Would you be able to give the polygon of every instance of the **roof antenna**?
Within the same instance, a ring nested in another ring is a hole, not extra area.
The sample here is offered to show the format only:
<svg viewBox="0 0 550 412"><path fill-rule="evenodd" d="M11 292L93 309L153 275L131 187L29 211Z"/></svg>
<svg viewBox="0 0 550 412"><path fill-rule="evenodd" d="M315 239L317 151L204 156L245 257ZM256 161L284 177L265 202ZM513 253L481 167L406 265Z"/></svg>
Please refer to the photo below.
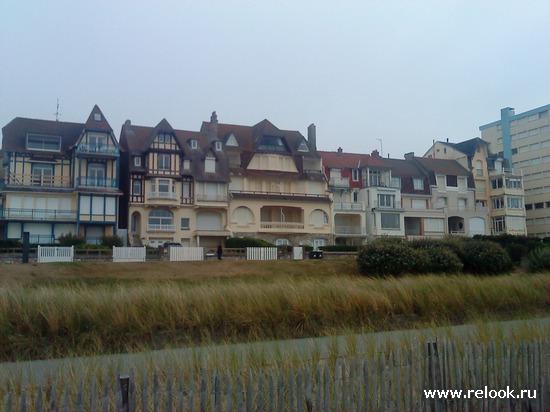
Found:
<svg viewBox="0 0 550 412"><path fill-rule="evenodd" d="M56 117L56 121L59 121L59 116L60 118L61 114L59 111L59 100L57 97L57 103L55 117Z"/></svg>

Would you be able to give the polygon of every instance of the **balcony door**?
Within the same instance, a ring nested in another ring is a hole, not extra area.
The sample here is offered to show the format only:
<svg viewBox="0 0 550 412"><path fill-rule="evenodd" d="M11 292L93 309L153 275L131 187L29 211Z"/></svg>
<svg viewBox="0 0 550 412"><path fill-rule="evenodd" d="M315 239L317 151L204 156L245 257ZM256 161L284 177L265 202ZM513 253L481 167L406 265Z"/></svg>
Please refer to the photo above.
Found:
<svg viewBox="0 0 550 412"><path fill-rule="evenodd" d="M89 163L88 166L88 175L87 173L88 179L87 186L96 186L101 187L105 186L105 176L106 174L105 169L105 165L100 163Z"/></svg>

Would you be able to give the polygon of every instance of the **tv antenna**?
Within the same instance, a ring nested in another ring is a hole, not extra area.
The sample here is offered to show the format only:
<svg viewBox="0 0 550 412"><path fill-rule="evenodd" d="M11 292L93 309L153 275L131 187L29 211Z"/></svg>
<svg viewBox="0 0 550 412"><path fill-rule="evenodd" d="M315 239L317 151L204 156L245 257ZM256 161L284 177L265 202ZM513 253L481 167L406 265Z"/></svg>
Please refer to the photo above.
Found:
<svg viewBox="0 0 550 412"><path fill-rule="evenodd" d="M59 116L60 118L61 114L59 111L59 99L57 99L56 111L55 116L56 117L56 121L59 121Z"/></svg>

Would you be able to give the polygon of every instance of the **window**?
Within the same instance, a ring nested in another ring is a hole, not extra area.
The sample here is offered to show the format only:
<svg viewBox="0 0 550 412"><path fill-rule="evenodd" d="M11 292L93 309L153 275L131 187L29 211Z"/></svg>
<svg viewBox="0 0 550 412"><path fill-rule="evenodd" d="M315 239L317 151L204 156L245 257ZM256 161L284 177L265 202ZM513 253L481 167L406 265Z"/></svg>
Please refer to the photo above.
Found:
<svg viewBox="0 0 550 412"><path fill-rule="evenodd" d="M496 233L500 233L505 231L506 229L505 218L503 217L496 217L498 218L493 218L493 231Z"/></svg>
<svg viewBox="0 0 550 412"><path fill-rule="evenodd" d="M355 181L359 181L359 170L357 169L352 169L352 180Z"/></svg>
<svg viewBox="0 0 550 412"><path fill-rule="evenodd" d="M507 178L506 181L506 187L509 188L521 189L522 185L521 184L521 179L519 178Z"/></svg>
<svg viewBox="0 0 550 412"><path fill-rule="evenodd" d="M491 181L491 185L492 189L502 188L503 187L503 183L501 178L497 178L499 179L492 179Z"/></svg>
<svg viewBox="0 0 550 412"><path fill-rule="evenodd" d="M94 113L94 121L100 122L102 119L102 117L100 113Z"/></svg>
<svg viewBox="0 0 550 412"><path fill-rule="evenodd" d="M358 193L357 191L353 191L353 202L356 203L358 202Z"/></svg>
<svg viewBox="0 0 550 412"><path fill-rule="evenodd" d="M159 154L158 157L158 169L161 170L170 170L170 155L168 154Z"/></svg>
<svg viewBox="0 0 550 412"><path fill-rule="evenodd" d="M494 209L500 209L504 208L504 201L502 197L492 198L493 208Z"/></svg>
<svg viewBox="0 0 550 412"><path fill-rule="evenodd" d="M218 141L216 141L215 144L215 150L217 151L221 151L222 149L222 142Z"/></svg>
<svg viewBox="0 0 550 412"><path fill-rule="evenodd" d="M38 135L29 134L27 137L27 149L37 150L52 151L60 151L61 137L57 136Z"/></svg>
<svg viewBox="0 0 550 412"><path fill-rule="evenodd" d="M107 145L107 136L103 135L102 135L93 134L88 136L88 139L89 149L100 151L98 150L102 147L108 146Z"/></svg>
<svg viewBox="0 0 550 412"><path fill-rule="evenodd" d="M400 218L399 214L393 213L382 213L381 216L381 225L382 229L399 229L400 227Z"/></svg>
<svg viewBox="0 0 550 412"><path fill-rule="evenodd" d="M291 246L291 244L289 240L287 239L278 239L275 241L275 245L278 246L286 245L287 246Z"/></svg>
<svg viewBox="0 0 550 412"><path fill-rule="evenodd" d="M412 204L411 204L413 209L426 209L426 200L422 199L412 199Z"/></svg>
<svg viewBox="0 0 550 412"><path fill-rule="evenodd" d="M521 197L508 196L507 199L507 207L510 208L519 209L523 208L523 204L522 199Z"/></svg>
<svg viewBox="0 0 550 412"><path fill-rule="evenodd" d="M483 176L483 164L481 160L477 160L476 163L476 175L479 176Z"/></svg>
<svg viewBox="0 0 550 412"><path fill-rule="evenodd" d="M260 145L258 147L259 150L268 151L285 152L287 151L282 139L283 138L272 136L264 136L261 141Z"/></svg>
<svg viewBox="0 0 550 412"><path fill-rule="evenodd" d="M436 201L436 207L443 207L447 205L448 203L448 198L446 197L438 197Z"/></svg>
<svg viewBox="0 0 550 412"><path fill-rule="evenodd" d="M142 182L139 180L134 180L132 186L132 194L137 196L141 196L142 194Z"/></svg>
<svg viewBox="0 0 550 412"><path fill-rule="evenodd" d="M385 208L393 208L395 204L395 196L393 195L379 194L378 197L378 207Z"/></svg>
<svg viewBox="0 0 550 412"><path fill-rule="evenodd" d="M526 204L525 207L526 210L532 210L533 208L533 204Z"/></svg>
<svg viewBox="0 0 550 412"><path fill-rule="evenodd" d="M303 152L308 152L309 150L306 143L303 141L302 141L298 149L298 151Z"/></svg>
<svg viewBox="0 0 550 412"><path fill-rule="evenodd" d="M392 177L391 182L391 187L397 188L401 188L401 178L399 177Z"/></svg>
<svg viewBox="0 0 550 412"><path fill-rule="evenodd" d="M543 202L538 202L540 203L535 203L534 206L535 209L542 209L544 206Z"/></svg>
<svg viewBox="0 0 550 412"><path fill-rule="evenodd" d="M444 219L434 218L425 218L424 221L424 231L427 232L439 232L443 233L444 231Z"/></svg>
<svg viewBox="0 0 550 412"><path fill-rule="evenodd" d="M216 159L213 157L206 157L205 162L205 172L208 173L215 173L216 171Z"/></svg>
<svg viewBox="0 0 550 412"><path fill-rule="evenodd" d="M190 147L193 149L197 149L198 145L198 143L196 139L191 139L189 142Z"/></svg>
<svg viewBox="0 0 550 412"><path fill-rule="evenodd" d="M153 192L164 193L173 193L175 190L173 182L169 179L156 179L158 180L152 182L152 190Z"/></svg>
<svg viewBox="0 0 550 412"><path fill-rule="evenodd" d="M449 187L458 187L458 180L456 175L446 175L446 186Z"/></svg>
<svg viewBox="0 0 550 412"><path fill-rule="evenodd" d="M190 228L190 219L188 218L181 218L181 229L184 230L189 230Z"/></svg>
<svg viewBox="0 0 550 412"><path fill-rule="evenodd" d="M90 186L105 186L105 164L97 163L88 163L88 182Z"/></svg>
<svg viewBox="0 0 550 412"><path fill-rule="evenodd" d="M187 159L183 160L183 169L186 170L190 170L191 166L191 161Z"/></svg>
<svg viewBox="0 0 550 412"><path fill-rule="evenodd" d="M135 156L134 159L134 166L139 167L141 166L141 157L137 156Z"/></svg>
<svg viewBox="0 0 550 412"><path fill-rule="evenodd" d="M45 185L50 186L53 184L54 176L54 164L38 163L32 163L32 183L35 185Z"/></svg>
<svg viewBox="0 0 550 412"><path fill-rule="evenodd" d="M380 186L381 180L380 172L378 171L370 171L369 174L369 185L372 186Z"/></svg>
<svg viewBox="0 0 550 412"><path fill-rule="evenodd" d="M185 179L182 183L182 195L184 199L188 199L192 197L191 184L191 182L186 180Z"/></svg>
<svg viewBox="0 0 550 412"><path fill-rule="evenodd" d="M413 178L413 184L414 190L423 190L424 188L423 179L421 178Z"/></svg>
<svg viewBox="0 0 550 412"><path fill-rule="evenodd" d="M150 212L148 222L149 226L152 226L152 229L173 229L173 225L174 225L172 213L170 211L162 209L158 209Z"/></svg>

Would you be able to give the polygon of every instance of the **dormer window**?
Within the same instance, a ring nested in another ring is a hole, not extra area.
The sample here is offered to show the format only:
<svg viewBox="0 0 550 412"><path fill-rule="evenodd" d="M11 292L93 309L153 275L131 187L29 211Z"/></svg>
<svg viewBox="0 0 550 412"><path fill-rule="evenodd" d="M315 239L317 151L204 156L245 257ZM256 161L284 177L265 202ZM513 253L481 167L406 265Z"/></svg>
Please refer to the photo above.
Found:
<svg viewBox="0 0 550 412"><path fill-rule="evenodd" d="M165 143L170 144L171 142L171 135L169 134L163 133L159 133L158 136L158 142L161 143Z"/></svg>
<svg viewBox="0 0 550 412"><path fill-rule="evenodd" d="M217 151L221 151L222 149L222 142L218 141L216 141L215 144L215 150Z"/></svg>
<svg viewBox="0 0 550 412"><path fill-rule="evenodd" d="M273 136L264 136L262 139L258 148L260 150L266 151L285 152L287 151L282 138Z"/></svg>
<svg viewBox="0 0 550 412"><path fill-rule="evenodd" d="M231 134L227 140L226 145L227 146L238 147L238 143L234 134L232 132Z"/></svg>
<svg viewBox="0 0 550 412"><path fill-rule="evenodd" d="M309 150L306 143L303 141L302 141L298 149L298 151L303 152L308 152Z"/></svg>
<svg viewBox="0 0 550 412"><path fill-rule="evenodd" d="M205 162L205 172L208 173L214 173L216 172L215 167L216 159L213 157L206 157Z"/></svg>
<svg viewBox="0 0 550 412"><path fill-rule="evenodd" d="M61 136L54 136L31 134L27 134L27 149L33 150L54 151L60 151L61 143Z"/></svg>
<svg viewBox="0 0 550 412"><path fill-rule="evenodd" d="M101 120L102 122L102 117L100 113L94 113L94 121L100 122Z"/></svg>
<svg viewBox="0 0 550 412"><path fill-rule="evenodd" d="M141 157L137 156L135 156L134 159L134 166L139 167L141 167Z"/></svg>
<svg viewBox="0 0 550 412"><path fill-rule="evenodd" d="M185 170L189 170L191 167L191 161L188 159L184 159L183 162L183 169Z"/></svg>
<svg viewBox="0 0 550 412"><path fill-rule="evenodd" d="M198 143L196 139L193 139L189 141L189 144L192 149L197 149L198 145Z"/></svg>

